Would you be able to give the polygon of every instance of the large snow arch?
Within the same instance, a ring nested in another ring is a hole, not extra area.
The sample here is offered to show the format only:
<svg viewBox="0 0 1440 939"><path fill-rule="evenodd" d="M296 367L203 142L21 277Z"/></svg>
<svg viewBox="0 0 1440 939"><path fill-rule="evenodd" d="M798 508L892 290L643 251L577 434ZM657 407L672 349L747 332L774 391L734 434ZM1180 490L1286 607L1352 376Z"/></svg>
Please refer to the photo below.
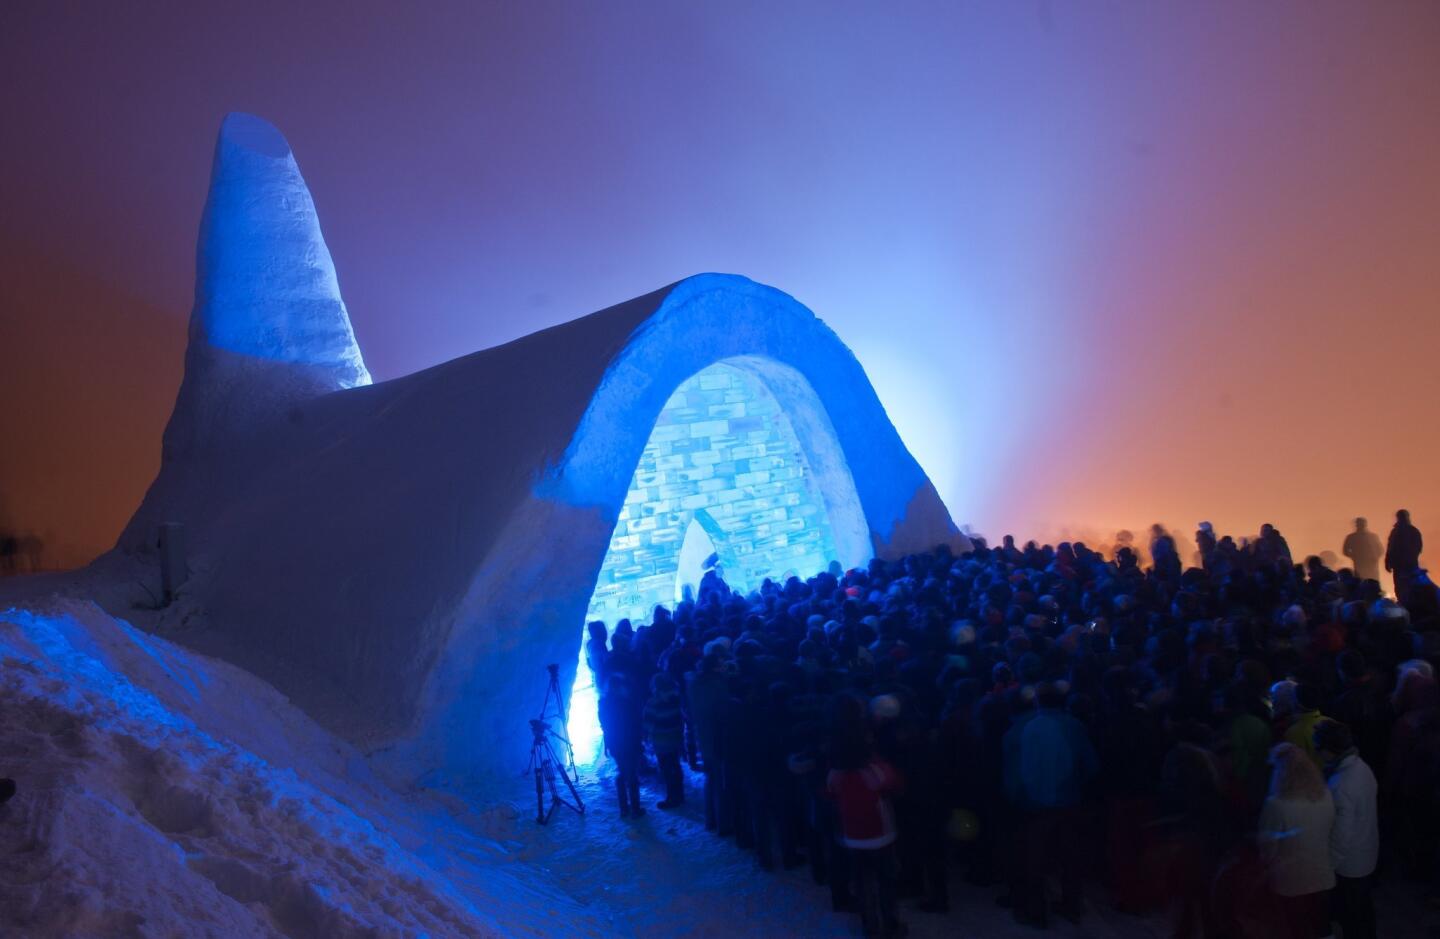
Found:
<svg viewBox="0 0 1440 939"><path fill-rule="evenodd" d="M781 404L801 444L830 517L837 560L847 566L862 564L873 555L892 556L960 538L929 480L905 449L854 356L809 310L779 291L730 275L700 275L596 317L615 317L632 303L649 309L610 360L562 455L537 481L473 582L425 691L419 735L412 741L422 762L454 766L485 760L474 741L505 741L510 752L522 751L544 663L559 663L563 688L571 688L575 675L581 626L637 464L663 406L686 379L717 363L728 363L758 377ZM493 628L495 623L524 623L520 632ZM500 664L508 658L524 660L523 667Z"/></svg>
<svg viewBox="0 0 1440 939"><path fill-rule="evenodd" d="M828 511L837 559L846 565L962 540L929 480L905 448L854 356L811 311L780 291L734 275L703 274L571 322L404 377L370 385L308 191L284 137L259 118L231 114L221 128L204 216L185 376L164 439L160 472L113 554L100 560L124 580L158 580L154 533L162 522L184 525L190 580L158 624L182 642L233 661L267 678L323 723L408 768L438 773L515 770L523 763L549 663L560 664L564 689L574 680L581 624L645 443L668 398L690 377L722 361L757 377L786 410Z"/></svg>
<svg viewBox="0 0 1440 939"><path fill-rule="evenodd" d="M757 588L763 579L793 573L808 577L842 556L854 562L867 557L870 545L862 511L828 416L804 378L782 364L753 358L736 358L714 363L687 379L669 398L650 434L629 485L586 615L591 620L647 619L656 605L674 606L679 585L681 548L693 525L701 527L723 566L728 584L742 592ZM781 397L771 390L771 381L781 387Z"/></svg>
<svg viewBox="0 0 1440 939"><path fill-rule="evenodd" d="M779 362L743 356L714 363L684 381L664 405L632 477L585 618L613 626L621 619L647 623L656 606L673 608L684 586L696 587L700 580L700 556L715 553L729 587L748 593L768 578L809 577L843 556L855 564L869 555L868 532L851 476L822 405L804 377ZM578 760L589 762L598 755L597 694L589 668L580 663L573 688L569 725ZM686 550L695 555L689 565L681 564Z"/></svg>

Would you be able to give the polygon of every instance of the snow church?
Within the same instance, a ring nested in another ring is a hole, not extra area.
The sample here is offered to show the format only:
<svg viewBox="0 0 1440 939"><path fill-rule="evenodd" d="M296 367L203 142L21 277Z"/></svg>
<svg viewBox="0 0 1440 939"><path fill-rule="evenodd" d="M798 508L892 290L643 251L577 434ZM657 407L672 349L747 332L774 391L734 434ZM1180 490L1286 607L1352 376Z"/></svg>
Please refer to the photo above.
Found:
<svg viewBox="0 0 1440 939"><path fill-rule="evenodd" d="M644 618L699 578L700 558L717 555L730 585L745 591L773 579L964 541L931 483L904 446L854 355L810 310L780 291L735 275L701 274L585 317L391 381L373 384L355 340L310 195L286 140L269 123L248 114L230 114L220 130L199 241L196 291L182 386L164 436L162 468L112 556L154 570L157 532L183 533L188 576L166 615L180 641L259 673L326 725L372 751L383 750L437 772L514 771L527 749L549 662L561 663L562 687L571 687L586 619Z"/></svg>

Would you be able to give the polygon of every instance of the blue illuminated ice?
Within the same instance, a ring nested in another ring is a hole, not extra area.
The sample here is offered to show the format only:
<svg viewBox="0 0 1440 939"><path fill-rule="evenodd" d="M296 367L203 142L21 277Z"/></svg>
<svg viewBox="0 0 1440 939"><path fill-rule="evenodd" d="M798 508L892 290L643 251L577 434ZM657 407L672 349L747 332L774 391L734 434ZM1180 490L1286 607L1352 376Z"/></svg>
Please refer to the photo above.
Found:
<svg viewBox="0 0 1440 939"><path fill-rule="evenodd" d="M339 287L331 255L321 233L314 202L286 139L271 124L251 114L233 113L225 118L217 142L210 189L200 230L196 306L192 328L209 346L263 360L312 366L326 370L334 389L370 383Z"/></svg>
<svg viewBox="0 0 1440 939"><path fill-rule="evenodd" d="M119 542L132 550L154 544L156 526L164 522L194 523L215 513L255 476L255 439L320 395L371 384L341 293L332 259L323 237L313 199L286 140L271 124L251 114L233 113L224 119L215 146L210 186L198 238L195 302L190 319L184 378L164 436L160 474Z"/></svg>
<svg viewBox="0 0 1440 939"><path fill-rule="evenodd" d="M693 568L682 573L682 553L687 540L708 545L703 554L717 553L727 585L744 593L758 588L765 578L809 577L837 558L828 509L817 479L786 412L757 373L740 361L715 363L687 379L667 400L645 445L627 491L586 617L613 625L622 617L645 623L656 605L674 606L686 576L691 587L698 587L699 575Z"/></svg>

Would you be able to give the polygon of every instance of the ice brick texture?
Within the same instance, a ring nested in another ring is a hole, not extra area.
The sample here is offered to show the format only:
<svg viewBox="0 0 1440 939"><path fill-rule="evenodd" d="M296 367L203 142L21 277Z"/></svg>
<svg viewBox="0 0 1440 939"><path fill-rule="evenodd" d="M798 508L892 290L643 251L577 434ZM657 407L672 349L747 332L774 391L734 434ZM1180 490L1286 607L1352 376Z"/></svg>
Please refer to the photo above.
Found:
<svg viewBox="0 0 1440 939"><path fill-rule="evenodd" d="M655 605L675 603L680 549L692 521L699 523L714 543L728 584L743 591L758 587L765 577L812 576L836 556L825 510L799 442L779 403L756 375L720 362L690 377L667 401L647 442L624 503L600 573L587 617L613 623L624 617L647 621Z"/></svg>

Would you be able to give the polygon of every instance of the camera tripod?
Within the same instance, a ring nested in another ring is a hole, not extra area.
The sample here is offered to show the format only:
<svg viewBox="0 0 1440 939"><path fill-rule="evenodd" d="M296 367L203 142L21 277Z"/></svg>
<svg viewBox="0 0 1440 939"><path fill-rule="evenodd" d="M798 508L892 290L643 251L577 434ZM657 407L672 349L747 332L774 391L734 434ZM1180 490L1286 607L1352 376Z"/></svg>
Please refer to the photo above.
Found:
<svg viewBox="0 0 1440 939"><path fill-rule="evenodd" d="M574 760L573 748L566 733L552 730L547 716L553 696L562 729L567 726L564 701L558 684L558 664L548 665L549 679L539 718L529 720L533 738L529 762L522 775L533 774L537 804L537 824L546 824L557 807L562 804L581 815L585 815L585 805L576 787L578 773ZM563 781L570 796L568 800L559 793L556 783L556 775ZM559 740L565 759L561 758L551 739ZM545 795L548 788L551 803L546 808Z"/></svg>

